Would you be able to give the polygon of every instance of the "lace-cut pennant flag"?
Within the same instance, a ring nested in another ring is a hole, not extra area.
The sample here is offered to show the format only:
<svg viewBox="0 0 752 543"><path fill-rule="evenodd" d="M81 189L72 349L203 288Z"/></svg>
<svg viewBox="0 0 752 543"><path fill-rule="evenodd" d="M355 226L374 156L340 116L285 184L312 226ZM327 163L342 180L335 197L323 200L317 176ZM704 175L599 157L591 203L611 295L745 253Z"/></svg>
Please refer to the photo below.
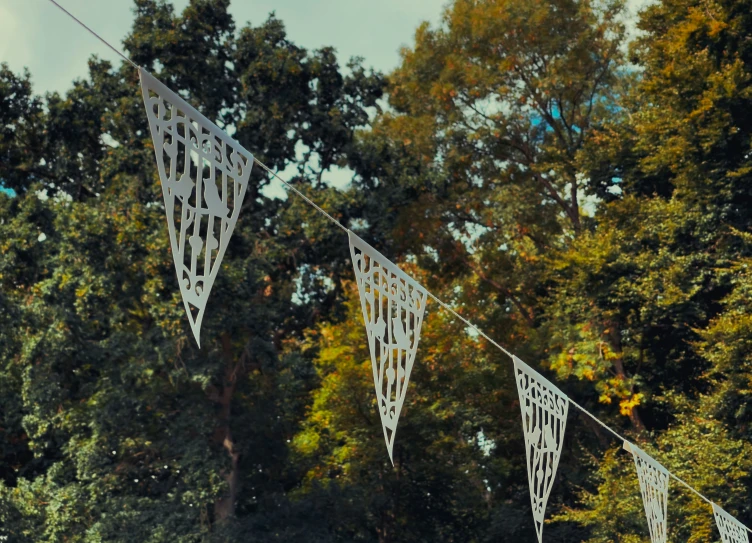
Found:
<svg viewBox="0 0 752 543"><path fill-rule="evenodd" d="M193 334L200 348L200 328L210 293L235 226L246 191L254 157L214 124L143 69L139 69L143 97L154 146L162 189L172 252L182 297Z"/></svg>
<svg viewBox="0 0 752 543"><path fill-rule="evenodd" d="M513 360L521 410L532 508L535 526L539 542L541 542L546 506L553 484L561 454L566 425L569 403L568 397L546 379L514 355Z"/></svg>
<svg viewBox="0 0 752 543"><path fill-rule="evenodd" d="M746 527L735 518L729 514L724 510L715 504L712 505L718 529L721 534L723 543L749 543L748 533Z"/></svg>
<svg viewBox="0 0 752 543"><path fill-rule="evenodd" d="M632 453L635 463L652 543L667 543L667 509L669 478L669 472L660 464L634 444L624 442L624 449Z"/></svg>
<svg viewBox="0 0 752 543"><path fill-rule="evenodd" d="M398 421L406 393L419 341L423 317L427 302L427 294L425 289L355 234L348 232L352 260L368 337L377 402L389 456L393 464L393 449Z"/></svg>

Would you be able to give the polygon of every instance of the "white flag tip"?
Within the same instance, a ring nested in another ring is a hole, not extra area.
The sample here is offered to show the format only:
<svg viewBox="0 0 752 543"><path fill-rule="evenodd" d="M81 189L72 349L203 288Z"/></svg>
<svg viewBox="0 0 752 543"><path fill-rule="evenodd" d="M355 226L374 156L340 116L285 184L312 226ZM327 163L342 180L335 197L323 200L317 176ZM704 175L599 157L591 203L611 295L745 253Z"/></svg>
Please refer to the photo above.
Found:
<svg viewBox="0 0 752 543"><path fill-rule="evenodd" d="M534 522L539 543L542 543L543 522L540 522L536 521Z"/></svg>
<svg viewBox="0 0 752 543"><path fill-rule="evenodd" d="M393 451L394 443L395 439L396 429L392 430L385 425L382 425L384 433L385 441L390 461L394 467L393 455Z"/></svg>
<svg viewBox="0 0 752 543"><path fill-rule="evenodd" d="M184 300L184 304L190 327L199 349L201 348L200 341L200 332L205 308L200 308L195 306Z"/></svg>

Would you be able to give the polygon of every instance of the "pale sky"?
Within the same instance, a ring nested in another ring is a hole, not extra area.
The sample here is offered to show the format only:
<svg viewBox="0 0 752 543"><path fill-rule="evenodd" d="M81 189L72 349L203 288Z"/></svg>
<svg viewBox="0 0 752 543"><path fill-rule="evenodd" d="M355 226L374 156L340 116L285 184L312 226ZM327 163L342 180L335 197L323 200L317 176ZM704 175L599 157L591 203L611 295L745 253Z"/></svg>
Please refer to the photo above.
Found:
<svg viewBox="0 0 752 543"><path fill-rule="evenodd" d="M412 44L415 29L424 20L436 25L440 20L446 0L233 0L230 9L239 28L249 21L255 26L263 22L272 10L285 23L290 41L309 49L330 46L337 48L339 61L344 65L351 56L363 56L367 65L383 71L390 71L398 65L400 47ZM48 0L0 0L0 62L7 62L13 71L18 72L27 66L30 70L36 92L63 91L69 89L72 80L87 75L87 61L92 54L115 61L118 57L92 36L85 32ZM130 29L133 17L131 0L58 0L58 2L118 48ZM188 0L173 0L177 12L188 4Z"/></svg>

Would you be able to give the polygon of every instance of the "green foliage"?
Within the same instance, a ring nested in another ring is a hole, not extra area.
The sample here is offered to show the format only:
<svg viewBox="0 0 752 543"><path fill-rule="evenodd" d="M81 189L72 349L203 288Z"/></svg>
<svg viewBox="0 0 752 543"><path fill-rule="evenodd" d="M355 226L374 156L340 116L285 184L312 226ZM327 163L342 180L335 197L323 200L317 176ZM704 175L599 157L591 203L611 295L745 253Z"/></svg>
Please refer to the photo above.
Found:
<svg viewBox="0 0 752 543"><path fill-rule="evenodd" d="M509 432L516 425L513 419L499 427L503 406L515 401L503 382L512 379L510 368L492 351L486 356L479 341L467 338L460 325L441 314L434 314L424 327L420 346L421 362L414 367L410 385L410 406L402 412L394 454L394 468L389 461L376 408L371 365L365 328L351 325L362 319L357 289L351 284L345 324L323 325L312 338L322 347L316 365L321 380L302 429L293 442L301 463L308 466L301 494L319 488L337 494L355 489L366 489L356 505L363 511L352 520L339 520L353 534L362 531L379 535L379 541L485 541L493 535L489 517L499 488L512 495L524 496L527 486L521 468L524 456L519 432ZM525 537L535 536L531 526L521 523L508 533ZM507 513L521 512L517 505L507 507Z"/></svg>
<svg viewBox="0 0 752 543"><path fill-rule="evenodd" d="M199 352L187 332L169 252L165 250L166 228L152 148L134 71L128 64L118 68L93 59L89 79L78 81L66 96L33 97L26 77L17 77L4 67L0 76L3 123L1 179L18 197L1 197L0 274L2 313L0 388L1 396L0 526L13 541L222 541L239 536L246 524L274 514L296 480L296 470L287 463L287 443L296 431L314 381L310 356L300 356L297 348L317 314L329 313L339 294L337 278L345 262L346 249L307 207L268 195L270 179L256 171L216 286L203 331L207 344ZM336 208L346 202L339 194L315 183L323 172L347 154L354 130L368 120L366 109L375 105L383 79L353 63L349 75L341 74L332 49L308 53L287 40L283 25L272 17L259 26L236 31L225 1L194 1L178 16L166 2L137 1L136 20L125 46L131 56L171 86L184 92L210 117L229 128L242 143L277 168L300 161L294 150L298 142L308 146L320 169L311 172L302 159L296 182L315 181L310 194ZM279 80L278 62L285 67L285 79ZM269 92L282 84L289 92Z"/></svg>
<svg viewBox="0 0 752 543"><path fill-rule="evenodd" d="M748 525L752 522L752 311L750 153L752 126L750 95L752 12L746 2L669 0L654 3L639 16L640 35L626 60L621 2L606 0L453 0L438 27L421 26L389 79L365 70L356 58L343 71L331 47L311 52L294 45L276 17L237 29L224 0L192 0L180 14L163 0L136 0L133 30L124 42L128 55L190 101L272 168L297 172L291 181L493 337L553 379L572 397ZM255 171L204 322L201 351L193 344L175 283L152 148L134 70L92 58L89 74L64 95L34 96L29 77L0 67L0 182L18 196L0 195L0 535L22 542L115 541L477 542L534 540L517 392L508 359L430 302L391 465L375 407L370 356L342 233L300 200L274 197L275 187L263 172ZM549 542L643 543L649 540L632 459L597 424L573 411L544 535ZM674 481L669 502L670 540L717 541L710 507ZM336 191L321 181L326 170L345 165L357 172L348 191Z"/></svg>

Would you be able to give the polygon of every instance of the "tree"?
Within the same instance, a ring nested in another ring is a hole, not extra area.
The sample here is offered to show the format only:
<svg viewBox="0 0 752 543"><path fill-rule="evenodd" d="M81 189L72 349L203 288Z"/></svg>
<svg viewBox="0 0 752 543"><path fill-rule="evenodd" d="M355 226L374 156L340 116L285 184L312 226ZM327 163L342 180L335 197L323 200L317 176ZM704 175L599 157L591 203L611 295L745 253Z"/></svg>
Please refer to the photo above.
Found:
<svg viewBox="0 0 752 543"><path fill-rule="evenodd" d="M414 49L405 51L403 64L392 76L390 98L394 111L385 113L362 139L363 149L357 165L362 191L387 196L363 206L372 237L393 253L415 258L430 273L430 286L466 303L458 305L494 337L554 369L560 378L576 377L580 383L564 387L573 397L641 442L656 436L664 453L676 440L694 439L685 455L729 468L729 485L736 485L730 507L743 503L747 471L725 451L740 451L737 430L708 419L719 415L718 389L732 368L716 369L703 349L704 328L720 333L716 320L739 268L733 262L749 255L738 231L748 230L747 133L746 12L732 4L708 7L690 2L662 2L647 10L640 21L645 32L632 53L641 70L622 68L619 46L618 6L580 2L572 5L457 1L448 9L443 29L420 28ZM592 528L596 519L608 517L615 521L593 530L593 537L611 541L635 527L639 508L615 512L591 501L598 490L586 477L578 481L585 489L586 508L560 518ZM690 501L682 502L682 537L709 535L707 511ZM585 451L608 446L608 437L595 425L596 442L575 434ZM709 467L692 480L712 490L719 475ZM611 489L617 475L610 459L597 483ZM566 91L556 90L562 65L567 67ZM741 361L730 377L736 383L746 375ZM547 174L559 199L537 176ZM708 420L691 418L693 403ZM565 102L541 100L544 90ZM567 122L569 111L582 115L577 122ZM683 455L676 453L670 464L677 468ZM580 195L592 196L583 212Z"/></svg>
<svg viewBox="0 0 752 543"><path fill-rule="evenodd" d="M745 355L746 308L749 214L748 164L751 128L748 115L750 61L746 40L750 23L749 13L740 4L727 2L713 4L666 1L647 7L639 22L644 33L633 49L633 57L643 70L623 103L626 112L605 136L601 153L592 153L593 169L607 170L607 161L619 162L623 194L601 208L602 223L593 236L567 258L570 272L559 284L559 300L569 308L568 319L552 318L553 327L565 320L582 333L584 320L573 315L585 311L607 315L618 327L624 349L618 358L631 373L631 386L637 385L643 395L637 401L650 404L646 425L658 442L658 459L748 523L749 471L746 461L745 399L738 386L749 377ZM588 331L589 337L569 347L571 332L560 344L561 352L555 360L560 369L584 377L609 367L607 356L586 353L608 333L602 328ZM614 511L602 496L589 492L584 497L586 507L565 516L595 527L597 519L610 518L614 522L598 524L593 541L611 540L638 511ZM673 537L691 542L718 538L708 519L709 509L690 495L680 498ZM599 473L602 490L624 491L612 456ZM681 475L688 464L693 472Z"/></svg>
<svg viewBox="0 0 752 543"><path fill-rule="evenodd" d="M643 32L625 65L621 3L608 1L454 0L437 29L423 25L390 78L366 71L356 59L341 71L333 50L307 51L293 44L274 15L258 26L235 27L226 0L193 0L181 14L161 0L136 0L134 28L124 43L129 56L191 102L273 169L298 169L291 182L460 313L554 381L565 393L750 525L750 281L748 5L662 0L640 15ZM475 542L534 539L517 392L508 358L430 300L391 466L375 408L370 359L344 237L301 199L285 199L264 171L255 170L203 324L201 351L194 346L175 284L152 149L135 70L92 59L89 74L64 95L34 96L29 77L0 67L0 183L17 194L0 196L0 534L14 541L126 541ZM545 527L547 542L645 541L648 534L632 461L599 425L573 408ZM690 542L718 539L708 505L672 482L669 536ZM327 168L346 165L356 172L349 190L339 192L321 182Z"/></svg>
<svg viewBox="0 0 752 543"><path fill-rule="evenodd" d="M300 465L308 467L302 492L326 496L345 495L347 515L329 520L349 535L344 540L360 539L382 543L401 541L491 541L502 535L534 538L532 524L519 521L527 501L523 449L517 419L509 417L506 408L517 394L504 384L513 379L510 366L500 359L500 353L484 349L484 341L467 335L462 324L430 304L398 429L393 468L386 451L376 404L370 356L356 286L348 284L347 314L342 323L322 325L311 337L321 348L316 367L321 379L301 432L293 439ZM516 520L499 519L492 512L499 505L507 515L516 513ZM409 264L405 267L420 278L423 273ZM515 505L502 505L509 496L515 496ZM492 523L502 520L501 527Z"/></svg>
<svg viewBox="0 0 752 543"><path fill-rule="evenodd" d="M386 254L397 258L439 295L500 340L532 355L536 349L529 343L545 309L541 283L548 282L545 253L565 248L586 229L580 203L588 187L580 174L581 150L611 109L611 88L621 66L619 4L487 2L458 1L449 6L440 29L419 28L414 47L403 52L403 63L390 77L390 109L375 119L371 130L361 132L357 152L350 156L356 199L351 215L360 217L363 234ZM409 408L401 418L394 470L387 463L370 393L370 362L362 330L352 330L361 320L354 291L347 319L319 329L314 336L321 348L317 366L322 382L295 444L308 463L308 488L323 488L334 495L371 487L379 491L358 497L353 518L365 523L380 541L492 541L504 536L535 537L528 516L529 502L517 401L509 361L481 339L466 335L460 322L429 310L408 395ZM583 531L565 525L549 528L551 538L582 537ZM561 471L577 481L572 457L565 455Z"/></svg>
<svg viewBox="0 0 752 543"><path fill-rule="evenodd" d="M293 348L305 329L330 310L340 292L327 286L343 266L347 248L309 210L298 203L268 195L268 176L255 172L203 326L204 347L200 352L189 338L175 284L152 149L134 70L125 63L115 70L109 63L92 59L89 79L77 81L66 96L33 97L27 76L17 77L3 66L1 91L3 125L1 178L19 196L2 198L1 298L3 305L2 354L3 423L1 525L14 541L175 541L226 540L264 517L274 518L287 490L296 483L296 469L287 465L286 441L294 432L312 382L310 360ZM381 94L381 77L351 62L349 75L341 75L333 49L307 52L288 41L282 23L272 16L262 25L236 31L225 0L195 0L179 15L162 1L138 0L133 31L124 44L129 55L219 123L269 165L279 168L300 161L297 183L313 181L310 193L336 207L344 204L342 197L324 186L296 154L296 144L307 145L323 172L347 154L355 128L367 121L367 110Z"/></svg>
<svg viewBox="0 0 752 543"><path fill-rule="evenodd" d="M526 2L491 0L478 2L456 1L448 9L441 29L419 28L414 48L403 51L403 63L390 78L390 110L376 119L373 130L362 135L352 166L359 173L355 186L364 194L379 193L379 199L370 199L361 207L374 239L392 254L413 254L436 280L428 283L436 289L453 280L472 283L479 296L467 303L473 317L497 339L539 359L550 346L531 341L547 319L548 293L557 277L560 258L580 237L592 231L594 201L610 188L618 187L618 178L606 171L596 172L589 155L620 113L618 102L629 74L625 71L620 47L624 34L620 2Z"/></svg>

